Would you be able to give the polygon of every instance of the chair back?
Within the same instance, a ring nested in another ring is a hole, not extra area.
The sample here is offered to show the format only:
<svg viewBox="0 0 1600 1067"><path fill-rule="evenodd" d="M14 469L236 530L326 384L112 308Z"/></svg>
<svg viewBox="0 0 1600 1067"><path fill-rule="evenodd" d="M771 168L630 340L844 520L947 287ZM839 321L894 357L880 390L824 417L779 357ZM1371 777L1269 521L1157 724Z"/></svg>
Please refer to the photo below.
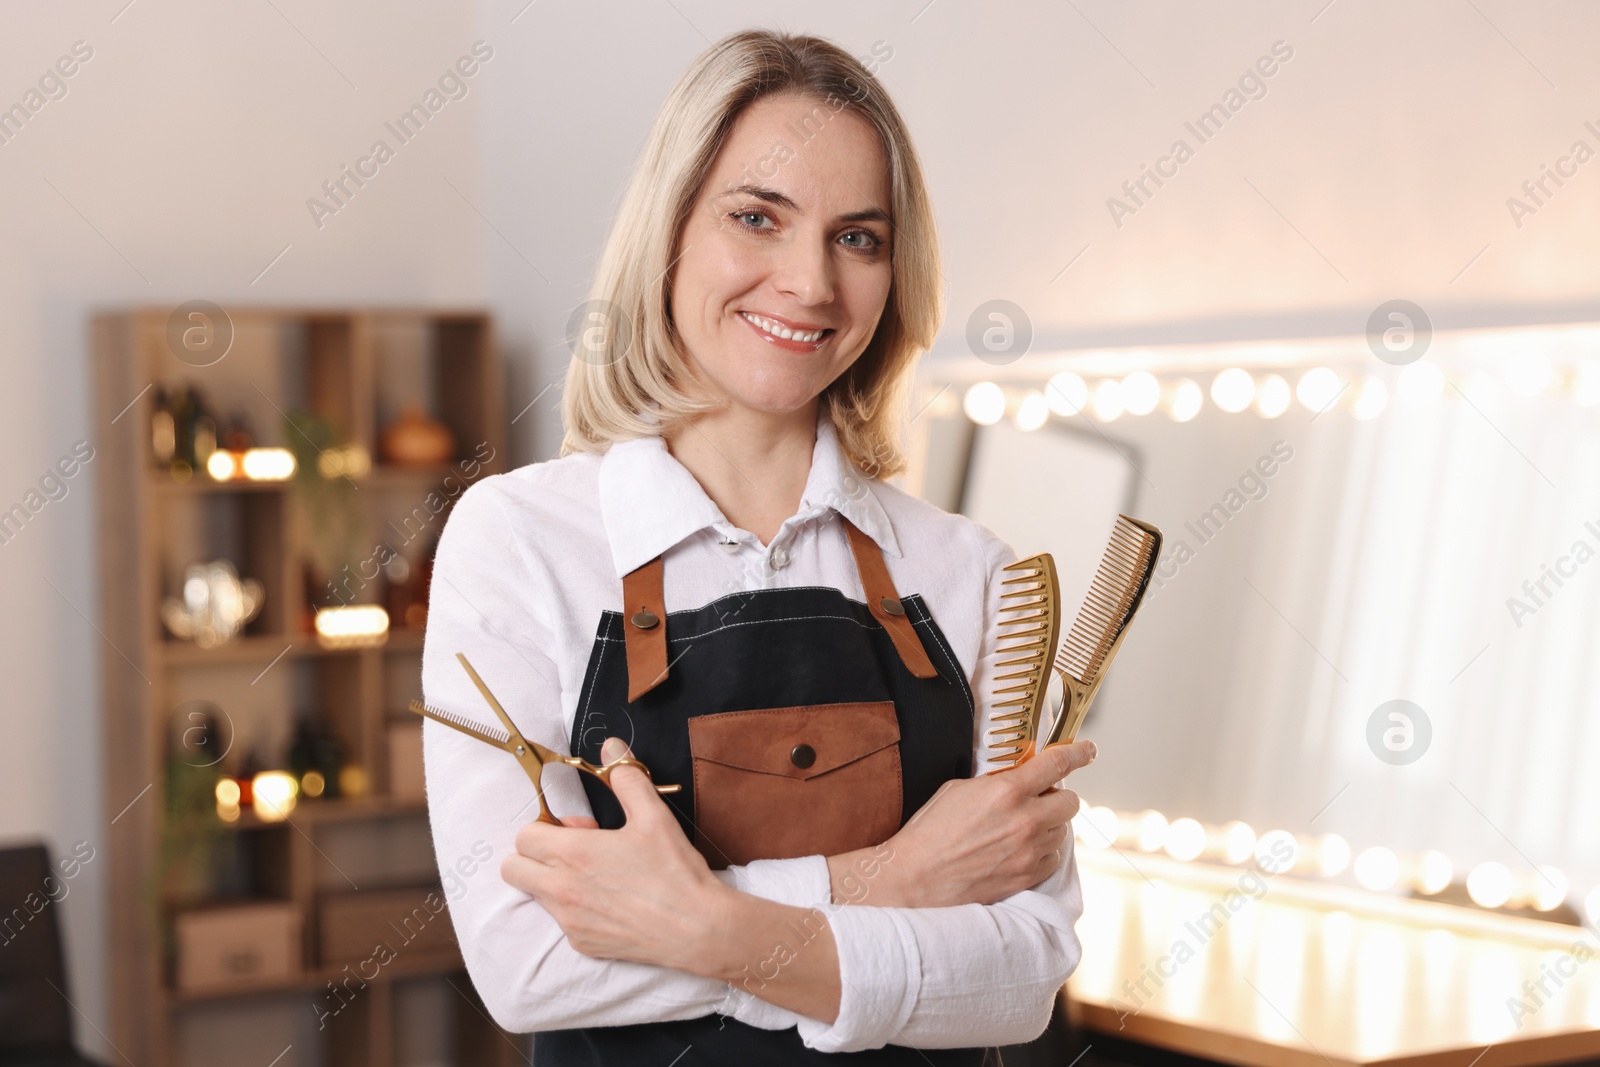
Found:
<svg viewBox="0 0 1600 1067"><path fill-rule="evenodd" d="M73 1043L71 1006L64 997L69 993L62 950L60 901L68 891L68 884L52 866L47 849L42 843L0 850L0 1050L70 1050Z"/></svg>

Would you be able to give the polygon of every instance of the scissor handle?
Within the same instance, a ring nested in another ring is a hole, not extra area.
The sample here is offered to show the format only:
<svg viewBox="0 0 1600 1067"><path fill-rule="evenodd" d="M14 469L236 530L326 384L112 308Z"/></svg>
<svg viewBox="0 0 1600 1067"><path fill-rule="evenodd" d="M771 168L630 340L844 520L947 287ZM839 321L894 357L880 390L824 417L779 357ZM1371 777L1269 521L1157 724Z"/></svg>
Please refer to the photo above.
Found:
<svg viewBox="0 0 1600 1067"><path fill-rule="evenodd" d="M627 765L636 766L653 782L653 778L646 764L631 756L621 757L597 767L579 756L561 757L561 761L583 772L593 775L611 789L610 775L616 768ZM682 786L678 784L654 785L658 794L668 794L680 792Z"/></svg>

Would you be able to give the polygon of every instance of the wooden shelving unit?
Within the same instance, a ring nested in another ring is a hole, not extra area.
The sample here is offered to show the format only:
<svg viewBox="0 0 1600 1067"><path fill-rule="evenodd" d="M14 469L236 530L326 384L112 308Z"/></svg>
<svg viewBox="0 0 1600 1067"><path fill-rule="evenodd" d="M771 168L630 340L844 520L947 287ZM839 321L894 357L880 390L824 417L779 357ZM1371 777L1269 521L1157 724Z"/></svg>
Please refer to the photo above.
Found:
<svg viewBox="0 0 1600 1067"><path fill-rule="evenodd" d="M333 892L439 887L421 798L390 795L388 727L412 719L405 702L420 694L421 630L394 619L382 644L330 648L306 627L311 610L338 602L305 579L307 517L295 486L285 482L216 482L200 471L182 482L156 466L151 441L154 387L198 386L219 415L245 412L258 445L289 446L286 414L306 411L330 420L373 460L369 471L352 479L363 546L387 543L419 563L449 513L419 504L457 499L467 483L507 468L502 372L488 316L472 310L229 308L233 344L220 360L198 359L169 340L170 307L102 314L94 320L96 423L100 501L106 806L109 826L111 1039L133 1063L182 1064L189 1021L221 1007L289 1011L285 1026L305 1031L319 997L344 974L343 961L326 961L318 907ZM339 735L348 759L368 771L369 791L356 798L301 800L286 821L266 821L248 810L221 833L236 861L228 896L293 903L304 929L298 973L204 993L178 990L170 934L174 913L194 905L193 893L179 898L163 880L164 785L179 709L201 699L223 710L219 742L264 754L267 766L280 766L297 718L316 716ZM311 1062L378 1067L396 1062L396 985L424 979L450 983L456 1063L507 1064L525 1061L526 1040L495 1028L476 999L455 947L424 947L403 948L316 1036L323 1048L290 1051L279 1067ZM170 637L159 619L160 603L178 592L184 567L221 557L264 586L263 609L241 634L210 650ZM408 403L417 403L455 432L458 462L422 468L383 465L379 433ZM202 1062L255 1062L257 1052L237 1044L205 1051ZM357 601L378 602L379 582L358 590Z"/></svg>

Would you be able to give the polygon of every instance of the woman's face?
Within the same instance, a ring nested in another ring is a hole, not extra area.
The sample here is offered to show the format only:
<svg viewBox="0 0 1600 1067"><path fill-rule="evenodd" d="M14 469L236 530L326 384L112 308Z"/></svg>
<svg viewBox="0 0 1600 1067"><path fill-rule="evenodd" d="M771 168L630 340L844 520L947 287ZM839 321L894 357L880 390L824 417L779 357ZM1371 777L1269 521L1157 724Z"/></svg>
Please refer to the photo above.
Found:
<svg viewBox="0 0 1600 1067"><path fill-rule="evenodd" d="M892 278L887 163L872 126L849 110L833 111L821 100L789 94L764 97L742 112L711 169L678 244L672 286L671 311L697 379L734 405L772 414L803 410L860 355L871 338L885 306Z"/></svg>

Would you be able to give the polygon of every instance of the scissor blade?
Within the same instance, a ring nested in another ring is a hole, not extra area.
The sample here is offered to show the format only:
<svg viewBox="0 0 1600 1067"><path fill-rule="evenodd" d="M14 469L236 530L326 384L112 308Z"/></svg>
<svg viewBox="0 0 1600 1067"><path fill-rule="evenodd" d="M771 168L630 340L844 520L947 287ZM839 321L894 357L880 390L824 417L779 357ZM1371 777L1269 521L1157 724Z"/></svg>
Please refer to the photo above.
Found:
<svg viewBox="0 0 1600 1067"><path fill-rule="evenodd" d="M481 694L501 721L504 726L508 740L522 741L520 732L508 714L486 685L467 659L464 654L457 652L456 656Z"/></svg>
<svg viewBox="0 0 1600 1067"><path fill-rule="evenodd" d="M433 719L500 749L510 751L512 746L508 736L491 726L476 724L451 712L429 706L412 699L409 703L410 710L425 717Z"/></svg>

